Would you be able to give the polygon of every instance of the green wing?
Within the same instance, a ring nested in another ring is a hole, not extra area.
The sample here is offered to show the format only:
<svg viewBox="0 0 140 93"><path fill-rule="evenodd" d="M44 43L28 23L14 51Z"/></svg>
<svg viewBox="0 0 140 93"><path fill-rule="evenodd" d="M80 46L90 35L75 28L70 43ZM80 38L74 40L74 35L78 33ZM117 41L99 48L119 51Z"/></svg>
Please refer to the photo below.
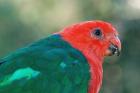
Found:
<svg viewBox="0 0 140 93"><path fill-rule="evenodd" d="M82 54L77 50L73 48L58 35L53 35L55 36L51 36L48 38L35 43L25 48L18 50L14 53L2 59L0 63L1 63L0 68L0 93L87 93L88 87L89 77L89 66L86 60Z"/></svg>

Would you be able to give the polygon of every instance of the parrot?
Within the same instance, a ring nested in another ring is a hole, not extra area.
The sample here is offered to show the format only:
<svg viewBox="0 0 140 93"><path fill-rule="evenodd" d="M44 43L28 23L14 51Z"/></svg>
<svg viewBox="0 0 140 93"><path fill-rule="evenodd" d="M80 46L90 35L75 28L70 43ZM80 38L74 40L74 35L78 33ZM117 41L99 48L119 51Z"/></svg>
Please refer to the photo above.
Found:
<svg viewBox="0 0 140 93"><path fill-rule="evenodd" d="M18 49L6 56L0 59L0 93L99 93L100 89L102 85L103 72L103 68L104 58L108 56L112 56L114 55L119 56L121 51L121 42L119 38L119 34L115 27L110 23L105 21L99 20L90 20L92 21L87 21L76 23L66 27L63 29L48 36L47 37L34 42L22 48Z"/></svg>

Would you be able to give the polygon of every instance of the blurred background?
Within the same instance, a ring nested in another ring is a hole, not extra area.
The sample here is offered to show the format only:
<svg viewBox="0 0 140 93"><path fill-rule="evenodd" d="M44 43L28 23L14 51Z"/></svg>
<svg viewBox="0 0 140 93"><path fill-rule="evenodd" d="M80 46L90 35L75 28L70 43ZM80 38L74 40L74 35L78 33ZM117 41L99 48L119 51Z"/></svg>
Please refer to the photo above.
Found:
<svg viewBox="0 0 140 93"><path fill-rule="evenodd" d="M104 65L104 73L103 86L100 93L140 93L140 36L140 0L0 0L0 58L14 51L18 48L23 47L34 41L38 40L47 36L52 33L60 30L64 27L71 24L83 21L91 20L95 20L97 19L107 21L112 23L118 29L122 43L122 53L120 57L106 58Z"/></svg>

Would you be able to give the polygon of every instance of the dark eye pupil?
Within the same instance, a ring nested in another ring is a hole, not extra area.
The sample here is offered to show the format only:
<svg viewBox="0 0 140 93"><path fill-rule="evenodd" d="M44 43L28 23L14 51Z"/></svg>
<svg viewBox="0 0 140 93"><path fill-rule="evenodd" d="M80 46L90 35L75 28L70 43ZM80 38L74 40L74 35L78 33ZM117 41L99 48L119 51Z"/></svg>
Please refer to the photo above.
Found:
<svg viewBox="0 0 140 93"><path fill-rule="evenodd" d="M101 36L102 34L101 30L99 29L95 29L94 34L97 36Z"/></svg>

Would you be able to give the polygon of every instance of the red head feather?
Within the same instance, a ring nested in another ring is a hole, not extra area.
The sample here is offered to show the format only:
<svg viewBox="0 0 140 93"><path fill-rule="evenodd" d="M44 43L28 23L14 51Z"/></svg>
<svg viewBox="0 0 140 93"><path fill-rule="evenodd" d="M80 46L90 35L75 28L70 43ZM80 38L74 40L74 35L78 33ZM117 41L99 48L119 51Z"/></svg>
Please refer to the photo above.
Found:
<svg viewBox="0 0 140 93"><path fill-rule="evenodd" d="M64 40L65 40L70 43L73 47L79 50L84 54L88 61L90 66L91 78L89 86L89 90L88 93L98 93L102 83L102 65L104 57L104 56L109 55L111 55L111 53L109 50L109 48L112 44L116 46L119 50L121 49L121 45L120 41L117 36L118 36L118 34L115 28L109 23L101 21L89 21L85 22L73 25L66 28L62 31L60 33Z"/></svg>

